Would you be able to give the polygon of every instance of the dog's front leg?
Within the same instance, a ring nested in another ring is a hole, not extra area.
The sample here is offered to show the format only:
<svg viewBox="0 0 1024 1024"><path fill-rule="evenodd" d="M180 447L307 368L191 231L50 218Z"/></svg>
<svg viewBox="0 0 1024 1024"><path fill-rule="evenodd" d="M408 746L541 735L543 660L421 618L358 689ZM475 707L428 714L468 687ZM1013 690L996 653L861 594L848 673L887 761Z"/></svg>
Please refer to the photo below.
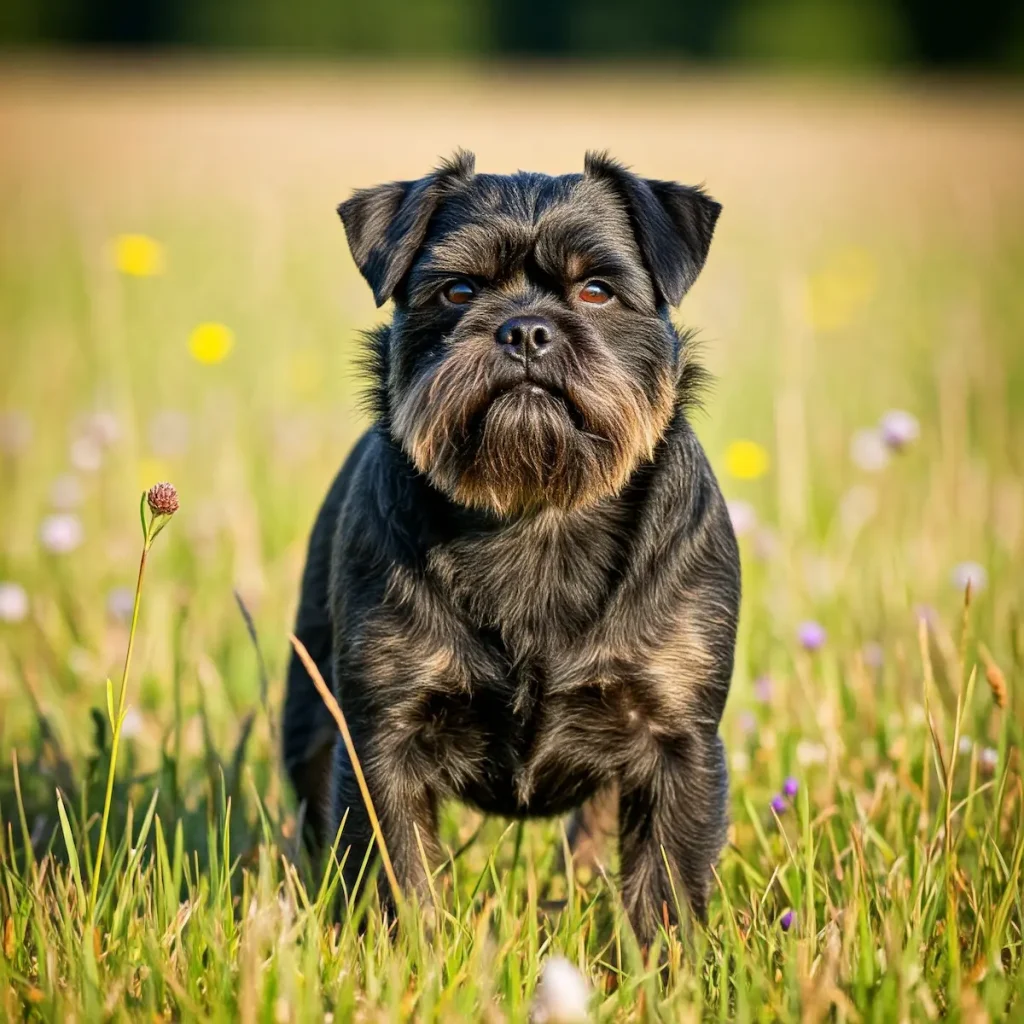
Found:
<svg viewBox="0 0 1024 1024"><path fill-rule="evenodd" d="M662 923L677 924L677 901L687 901L696 919L705 922L713 865L725 840L727 805L727 773L721 739L711 730L660 740L657 754L643 774L622 784L619 807L621 876L624 903L638 938L645 945L653 941Z"/></svg>
<svg viewBox="0 0 1024 1024"><path fill-rule="evenodd" d="M407 773L392 759L382 768L383 759L364 756L359 759L402 897L417 899L424 911L431 906L428 870L439 860L440 850L437 834L437 799L431 788ZM335 753L334 790L332 796L335 830L344 823L338 850L339 857L345 854L343 876L349 900L355 900L358 880L372 869L379 853L362 869L374 837L371 821L344 744L338 742ZM377 881L382 903L388 912L394 912L394 902L385 871L379 870ZM355 741L357 750L370 751L376 746L375 738L369 736L366 742Z"/></svg>

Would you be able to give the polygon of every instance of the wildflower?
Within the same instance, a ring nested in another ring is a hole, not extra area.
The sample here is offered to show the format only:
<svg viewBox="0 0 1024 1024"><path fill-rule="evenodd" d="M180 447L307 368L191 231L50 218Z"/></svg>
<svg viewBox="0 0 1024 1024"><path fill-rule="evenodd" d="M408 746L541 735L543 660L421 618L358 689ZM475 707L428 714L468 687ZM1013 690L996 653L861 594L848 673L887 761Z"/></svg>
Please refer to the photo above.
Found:
<svg viewBox="0 0 1024 1024"><path fill-rule="evenodd" d="M161 482L152 486L147 493L147 503L154 516L171 516L179 509L179 503L176 488L168 482Z"/></svg>
<svg viewBox="0 0 1024 1024"><path fill-rule="evenodd" d="M781 793L773 796L773 797L770 803L771 808L776 814L780 815L786 812L788 805L784 797Z"/></svg>
<svg viewBox="0 0 1024 1024"><path fill-rule="evenodd" d="M796 760L801 767L826 763L828 756L828 751L824 744L802 740L797 743L795 752Z"/></svg>
<svg viewBox="0 0 1024 1024"><path fill-rule="evenodd" d="M770 460L767 452L764 447L752 440L741 439L733 442L727 447L725 459L727 472L736 479L747 480L755 479L765 474L769 467Z"/></svg>
<svg viewBox="0 0 1024 1024"><path fill-rule="evenodd" d="M118 271L124 275L138 277L149 277L161 274L164 268L164 251L160 243L143 234L122 234L115 238L112 246L114 263Z"/></svg>
<svg viewBox="0 0 1024 1024"><path fill-rule="evenodd" d="M799 642L804 649L810 652L818 651L826 642L827 634L823 626L814 620L807 620L800 624L797 633Z"/></svg>
<svg viewBox="0 0 1024 1024"><path fill-rule="evenodd" d="M110 617L118 621L127 622L131 618L134 608L134 591L128 587L120 586L112 589L109 593L107 599L107 609Z"/></svg>
<svg viewBox="0 0 1024 1024"><path fill-rule="evenodd" d="M21 453L28 447L32 439L33 431L31 422L25 414L15 410L0 412L0 452L13 456Z"/></svg>
<svg viewBox="0 0 1024 1024"><path fill-rule="evenodd" d="M784 932L788 932L792 926L795 916L793 909L787 909L781 916L779 920L780 926Z"/></svg>
<svg viewBox="0 0 1024 1024"><path fill-rule="evenodd" d="M742 750L737 750L732 755L730 759L730 766L735 773L740 774L744 774L749 771L751 762L748 753Z"/></svg>
<svg viewBox="0 0 1024 1024"><path fill-rule="evenodd" d="M555 956L548 958L543 965L529 1016L533 1024L574 1024L588 1020L587 1004L590 996L590 987L588 982L573 964L563 957Z"/></svg>
<svg viewBox="0 0 1024 1024"><path fill-rule="evenodd" d="M989 747L985 747L980 752L978 756L979 764L986 772L992 773L997 769L999 758L998 752L995 748Z"/></svg>
<svg viewBox="0 0 1024 1024"><path fill-rule="evenodd" d="M879 427L881 435L885 443L891 450L901 451L919 437L920 427L917 419L911 414L903 410L891 410L883 415Z"/></svg>
<svg viewBox="0 0 1024 1024"><path fill-rule="evenodd" d="M858 468L866 472L878 472L885 468L889 460L889 450L879 430L872 428L856 430L850 441L850 458Z"/></svg>
<svg viewBox="0 0 1024 1024"><path fill-rule="evenodd" d="M121 730L121 736L128 738L133 738L137 737L142 733L144 721L142 716L139 711L130 706L125 712Z"/></svg>
<svg viewBox="0 0 1024 1024"><path fill-rule="evenodd" d="M738 537L746 536L754 531L757 525L757 516L754 507L748 502L740 500L731 500L726 503L733 530Z"/></svg>
<svg viewBox="0 0 1024 1024"><path fill-rule="evenodd" d="M79 546L83 538L83 528L78 517L70 513L58 513L45 517L41 524L39 536L43 547L51 554L65 554L71 552Z"/></svg>
<svg viewBox="0 0 1024 1024"><path fill-rule="evenodd" d="M756 699L760 702L766 704L771 702L773 695L773 681L769 675L761 675L754 680L753 686Z"/></svg>
<svg viewBox="0 0 1024 1024"><path fill-rule="evenodd" d="M74 468L82 472L93 473L101 468L103 460L103 451L99 442L94 438L88 435L82 435L72 440L69 452L69 457Z"/></svg>
<svg viewBox="0 0 1024 1024"><path fill-rule="evenodd" d="M25 619L29 610L29 603L26 591L20 584L12 581L0 581L0 622L11 623L18 623Z"/></svg>
<svg viewBox="0 0 1024 1024"><path fill-rule="evenodd" d="M149 422L148 429L149 446L154 454L163 458L170 458L183 455L188 447L190 436L190 425L188 415L179 410L167 409L156 413Z"/></svg>
<svg viewBox="0 0 1024 1024"><path fill-rule="evenodd" d="M234 334L231 329L222 323L206 322L196 326L189 337L189 348L193 358L204 365L213 365L222 361L228 356L234 345Z"/></svg>
<svg viewBox="0 0 1024 1024"><path fill-rule="evenodd" d="M64 473L55 478L50 487L50 503L54 508L64 511L70 510L80 504L82 497L82 488L79 480L74 474Z"/></svg>
<svg viewBox="0 0 1024 1024"><path fill-rule="evenodd" d="M973 741L968 735L962 735L959 741L958 748L960 755L966 756L970 754L973 747Z"/></svg>
<svg viewBox="0 0 1024 1024"><path fill-rule="evenodd" d="M969 584L973 595L986 588L987 583L987 573L984 567L973 561L965 561L955 566L951 574L952 583L960 592L965 591Z"/></svg>
<svg viewBox="0 0 1024 1024"><path fill-rule="evenodd" d="M792 776L787 776L783 784L783 793L787 798L792 799L797 795L799 787L798 780Z"/></svg>

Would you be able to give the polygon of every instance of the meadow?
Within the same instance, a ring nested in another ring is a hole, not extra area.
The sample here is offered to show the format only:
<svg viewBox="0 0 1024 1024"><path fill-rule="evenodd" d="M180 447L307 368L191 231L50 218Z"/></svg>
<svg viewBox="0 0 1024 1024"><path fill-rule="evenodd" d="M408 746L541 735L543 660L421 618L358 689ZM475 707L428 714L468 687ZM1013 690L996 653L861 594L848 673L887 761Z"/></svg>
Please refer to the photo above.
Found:
<svg viewBox="0 0 1024 1024"><path fill-rule="evenodd" d="M144 65L0 64L0 901L0 1017L11 1020L508 1021L568 1019L565 965L536 992L544 963L562 956L586 979L592 1021L1024 1019L1024 286L1024 91L1004 85L670 77L663 74L362 68L344 70L167 63ZM354 267L333 208L354 187L423 173L459 145L476 151L480 170L578 170L586 148L605 148L647 175L704 183L725 208L706 270L679 310L715 380L695 421L730 502L743 553L744 601L733 686L723 728L731 768L732 821L707 928L641 952L620 912L612 855L602 870L563 870L561 823L514 824L447 807L441 836L452 855L435 878L436 928L410 908L392 938L371 903L362 932L335 917L339 881L304 864L276 744L283 675L307 534L327 483L364 426L357 333L382 317ZM163 479L176 485L181 504L148 551L103 862L96 864L112 740L107 692L118 700L142 544L138 496Z"/></svg>

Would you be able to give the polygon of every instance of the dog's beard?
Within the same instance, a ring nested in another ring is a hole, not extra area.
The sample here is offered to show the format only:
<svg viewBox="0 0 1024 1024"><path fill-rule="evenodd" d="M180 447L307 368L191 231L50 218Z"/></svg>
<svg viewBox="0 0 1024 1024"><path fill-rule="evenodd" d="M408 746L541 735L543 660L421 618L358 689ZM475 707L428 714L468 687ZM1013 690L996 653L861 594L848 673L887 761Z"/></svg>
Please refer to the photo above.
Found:
<svg viewBox="0 0 1024 1024"><path fill-rule="evenodd" d="M619 492L640 463L651 458L672 414L674 389L668 368L659 377L652 401L611 354L597 345L583 358L567 354L551 384L545 376L526 376L496 355L492 338L462 340L438 367L418 380L392 411L392 431L416 466L439 488L461 503L507 515L549 506L567 510L584 507Z"/></svg>

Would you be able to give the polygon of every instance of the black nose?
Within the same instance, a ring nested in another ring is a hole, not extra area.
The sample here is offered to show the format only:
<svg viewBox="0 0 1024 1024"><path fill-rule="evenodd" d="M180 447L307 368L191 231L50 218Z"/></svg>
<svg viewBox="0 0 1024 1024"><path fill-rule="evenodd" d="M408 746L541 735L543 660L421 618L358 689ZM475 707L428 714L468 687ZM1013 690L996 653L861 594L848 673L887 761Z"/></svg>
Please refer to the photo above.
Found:
<svg viewBox="0 0 1024 1024"><path fill-rule="evenodd" d="M496 341L512 357L520 360L535 359L543 355L550 345L554 334L553 325L547 320L538 316L518 316L508 320L499 327L496 333Z"/></svg>

